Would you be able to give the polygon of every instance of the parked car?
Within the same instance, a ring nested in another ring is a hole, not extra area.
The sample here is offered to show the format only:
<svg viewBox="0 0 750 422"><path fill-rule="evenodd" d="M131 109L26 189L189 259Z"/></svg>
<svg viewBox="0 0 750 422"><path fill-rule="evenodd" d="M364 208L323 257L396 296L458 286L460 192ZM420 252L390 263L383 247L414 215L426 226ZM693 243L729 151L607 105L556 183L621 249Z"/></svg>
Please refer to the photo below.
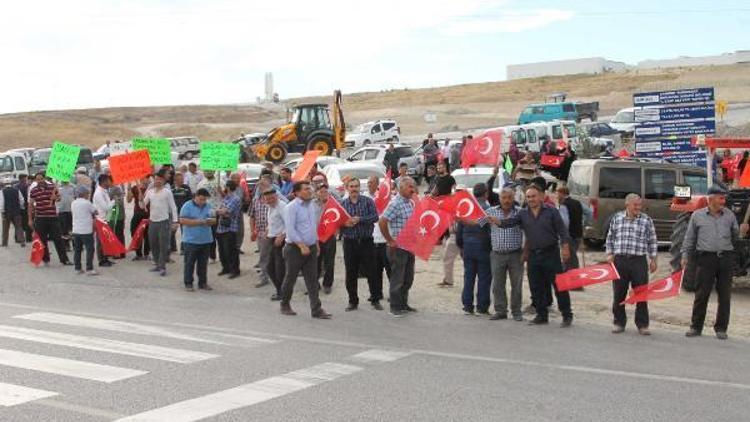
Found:
<svg viewBox="0 0 750 422"><path fill-rule="evenodd" d="M261 172L264 168L261 164L255 163L240 163L238 166L237 172L241 174L243 173L249 189L251 195L254 194Z"/></svg>
<svg viewBox="0 0 750 422"><path fill-rule="evenodd" d="M616 130L620 131L625 135L632 136L635 130L635 107L631 107L629 108L625 108L617 112L614 116L609 123L612 128Z"/></svg>
<svg viewBox="0 0 750 422"><path fill-rule="evenodd" d="M0 180L9 181L13 181L18 180L18 177L23 174L29 175L29 162L27 159L25 154L21 152L10 152L0 153Z"/></svg>
<svg viewBox="0 0 750 422"><path fill-rule="evenodd" d="M643 212L652 217L656 229L657 239L661 242L669 242L673 224L675 223L678 213L670 210L671 201L674 196L674 185L690 185L693 194L705 194L707 190L707 179L705 169L696 167L645 159L581 159L572 163L567 184L572 197L580 201L591 209L593 218L584 226L584 239L591 244L601 246L605 240L612 216L618 211L624 209L624 197L630 193L639 194L644 200Z"/></svg>
<svg viewBox="0 0 750 422"><path fill-rule="evenodd" d="M398 143L400 138L400 129L395 120L389 119L383 119L358 125L355 129L347 134L345 138L345 143L347 147L352 147L357 148L375 143L386 142L394 142Z"/></svg>
<svg viewBox="0 0 750 422"><path fill-rule="evenodd" d="M348 162L341 158L333 156L319 156L316 160L318 167L322 169L331 164L342 164ZM302 161L304 157L299 157L288 161L284 163L281 167L288 167L293 172L299 165Z"/></svg>
<svg viewBox="0 0 750 422"><path fill-rule="evenodd" d="M167 138L170 142L171 149L179 154L179 158L189 160L193 158L194 156L199 155L200 149L199 145L200 143L199 139L195 137L175 137L173 138Z"/></svg>
<svg viewBox="0 0 750 422"><path fill-rule="evenodd" d="M423 172L424 174L424 160L421 151L421 146L416 152L410 145L402 144L392 144L399 158L399 163L406 163L408 168L408 175L414 178L417 184L421 183ZM385 153L390 145L380 144L361 148L354 152L347 160L351 162L374 162L385 168Z"/></svg>
<svg viewBox="0 0 750 422"><path fill-rule="evenodd" d="M477 183L486 183L492 175L493 171L493 167L472 167L468 169L460 169L454 170L451 174L456 181L456 190L466 190L471 191ZM494 192L499 194L503 187L509 179L509 176L503 171L499 171L498 175L492 188Z"/></svg>
<svg viewBox="0 0 750 422"><path fill-rule="evenodd" d="M360 180L363 187L366 186L367 180L370 176L377 176L379 179L385 177L385 171L383 166L376 163L366 162L354 162L356 163L333 164L326 166L322 171L328 180L329 189L344 192L344 188L342 179L346 176L352 177Z"/></svg>
<svg viewBox="0 0 750 422"><path fill-rule="evenodd" d="M25 158L27 163L30 163L31 159L32 159L33 153L36 149L37 148L18 148L14 149L11 149L5 152L8 153L18 153L22 154Z"/></svg>
<svg viewBox="0 0 750 422"><path fill-rule="evenodd" d="M593 102L585 103L579 102L555 102L551 103L532 104L527 106L521 113L518 120L518 125L535 122L545 122L557 120L571 120L579 123L584 119L588 119L591 121L596 121L599 108L599 102Z"/></svg>
<svg viewBox="0 0 750 422"><path fill-rule="evenodd" d="M48 164L52 149L53 148L42 148L34 151L31 162L29 166L29 174L32 175L45 170ZM78 167L83 166L88 171L92 169L94 165L94 160L92 150L87 147L80 147L80 151L77 163Z"/></svg>

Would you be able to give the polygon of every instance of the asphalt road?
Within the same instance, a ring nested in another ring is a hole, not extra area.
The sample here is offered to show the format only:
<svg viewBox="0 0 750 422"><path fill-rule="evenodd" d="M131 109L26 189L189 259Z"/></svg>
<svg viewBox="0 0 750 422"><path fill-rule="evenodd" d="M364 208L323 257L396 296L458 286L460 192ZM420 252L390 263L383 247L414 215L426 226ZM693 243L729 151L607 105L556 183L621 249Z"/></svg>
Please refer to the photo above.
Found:
<svg viewBox="0 0 750 422"><path fill-rule="evenodd" d="M692 340L669 332L643 338L631 331L614 337L605 328L578 323L568 330L557 326L533 327L515 321L495 321L420 311L400 320L366 307L347 314L323 299L335 316L330 322L310 319L305 295L298 291L293 301L298 317L281 316L265 290L252 288L256 277L248 275L236 280L212 280L215 291L190 293L181 290L178 264L171 264L169 277L159 279L147 272L148 264L121 262L98 277L74 276L71 269L54 263L48 268L33 268L26 262L28 249L0 249L0 421L190 421L203 419L219 421L376 421L496 421L500 420L569 421L679 421L692 420L733 421L748 420L750 392L750 364L747 341L732 339L723 343L710 336Z"/></svg>

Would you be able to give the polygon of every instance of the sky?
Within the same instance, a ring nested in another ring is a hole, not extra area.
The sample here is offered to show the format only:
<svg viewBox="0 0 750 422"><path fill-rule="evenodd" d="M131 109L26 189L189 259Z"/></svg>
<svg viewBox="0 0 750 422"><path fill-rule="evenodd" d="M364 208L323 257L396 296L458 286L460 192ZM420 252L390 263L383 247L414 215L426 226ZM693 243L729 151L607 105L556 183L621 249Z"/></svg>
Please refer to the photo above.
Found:
<svg viewBox="0 0 750 422"><path fill-rule="evenodd" d="M416 88L504 80L507 64L588 57L600 57L634 64L641 60L708 55L750 48L750 2L745 0L555 0L374 0L367 2L348 0L274 0L268 1L128 0L42 0L7 3L0 15L0 113L93 107L248 103L264 93L264 73L273 72L276 92L283 98L329 94L336 88L346 93L389 89Z"/></svg>

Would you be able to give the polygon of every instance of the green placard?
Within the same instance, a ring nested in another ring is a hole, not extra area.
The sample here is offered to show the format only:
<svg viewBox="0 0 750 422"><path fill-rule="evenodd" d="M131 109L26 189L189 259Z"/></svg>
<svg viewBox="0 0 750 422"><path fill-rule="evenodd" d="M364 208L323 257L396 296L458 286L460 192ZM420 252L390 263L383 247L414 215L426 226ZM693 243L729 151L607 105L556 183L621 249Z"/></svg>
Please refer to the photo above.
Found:
<svg viewBox="0 0 750 422"><path fill-rule="evenodd" d="M234 144L218 142L200 142L200 167L204 170L219 170L232 171L237 170L240 156L239 144Z"/></svg>
<svg viewBox="0 0 750 422"><path fill-rule="evenodd" d="M64 142L54 141L52 151L46 169L46 176L55 180L69 182L73 176L80 153L80 147L63 143Z"/></svg>
<svg viewBox="0 0 750 422"><path fill-rule="evenodd" d="M162 138L132 138L132 150L148 150L150 159L152 164L172 164L170 141Z"/></svg>

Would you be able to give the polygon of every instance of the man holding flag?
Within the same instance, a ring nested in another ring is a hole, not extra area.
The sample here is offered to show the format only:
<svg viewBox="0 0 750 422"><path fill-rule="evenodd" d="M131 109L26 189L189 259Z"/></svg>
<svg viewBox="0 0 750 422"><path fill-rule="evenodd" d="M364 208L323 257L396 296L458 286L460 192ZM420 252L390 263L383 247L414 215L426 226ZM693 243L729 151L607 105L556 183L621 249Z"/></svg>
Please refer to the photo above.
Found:
<svg viewBox="0 0 750 422"><path fill-rule="evenodd" d="M726 191L718 186L712 186L708 191L708 207L695 211L691 216L682 246L682 269L687 266L687 257L697 251L697 274L698 284L693 305L691 327L685 336L690 337L700 336L704 325L707 306L711 291L716 288L718 299L718 306L714 328L717 338L723 340L728 338L727 334L730 312L732 277L734 262L734 243L739 237L740 231L744 236L749 230L748 223L743 223L741 229L732 211L726 208Z"/></svg>
<svg viewBox="0 0 750 422"><path fill-rule="evenodd" d="M654 273L657 269L657 238L653 222L649 216L641 212L642 200L639 195L632 193L625 196L625 210L615 214L611 221L606 241L606 252L608 262L613 263L620 277L612 283L614 293L612 309L614 319L612 333L620 333L624 332L627 319L623 302L631 285L634 290L648 283L648 272ZM650 335L649 327L649 316L647 302L643 301L636 304L635 321L639 334L644 335Z"/></svg>

